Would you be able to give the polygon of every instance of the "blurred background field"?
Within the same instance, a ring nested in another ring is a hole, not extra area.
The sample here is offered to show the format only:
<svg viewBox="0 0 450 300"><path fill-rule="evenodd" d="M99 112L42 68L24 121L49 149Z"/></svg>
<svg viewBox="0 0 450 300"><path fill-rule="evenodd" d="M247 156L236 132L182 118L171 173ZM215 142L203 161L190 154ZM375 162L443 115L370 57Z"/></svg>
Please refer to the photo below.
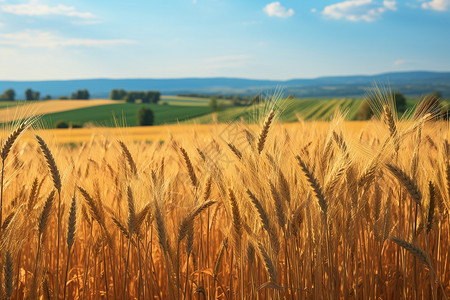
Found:
<svg viewBox="0 0 450 300"><path fill-rule="evenodd" d="M31 102L22 101L8 102L0 102L0 122L7 123L28 115L40 115L40 125L44 128L53 129L57 122L63 120L69 124L77 124L81 127L111 127L124 126L129 127L138 126L137 112L142 106L151 109L154 115L153 125L178 124L200 124L223 123L238 121L251 122L253 107L246 105L236 105L226 99L217 99L215 108L211 108L211 98L207 98L175 96L162 96L160 101L156 104L142 103L128 103L124 101L116 101L104 99L80 100L51 100ZM359 113L365 98L288 98L279 100L277 109L280 111L279 122L295 122L299 120L310 121L329 121L337 109L345 113L346 120L350 121L361 120ZM406 110L413 109L418 100L418 98L406 97ZM441 106L446 107L448 103L446 99L440 99Z"/></svg>

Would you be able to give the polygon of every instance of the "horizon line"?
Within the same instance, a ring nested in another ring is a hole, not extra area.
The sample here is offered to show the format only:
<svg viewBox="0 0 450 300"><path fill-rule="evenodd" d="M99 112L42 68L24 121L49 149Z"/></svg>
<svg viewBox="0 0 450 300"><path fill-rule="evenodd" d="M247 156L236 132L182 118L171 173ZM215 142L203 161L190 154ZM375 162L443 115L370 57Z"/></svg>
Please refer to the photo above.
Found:
<svg viewBox="0 0 450 300"><path fill-rule="evenodd" d="M201 79L234 79L256 81L262 81L285 82L295 80L313 80L325 78L329 78L358 77L368 77L392 74L411 73L439 73L443 74L448 73L450 74L450 70L448 71L417 70L412 70L410 71L390 71L379 73L369 74L365 74L331 75L326 75L314 77L301 77L286 79L266 79L256 78L234 77L223 76L201 77L162 77L158 78L152 77L135 77L123 78L103 77L83 78L61 79L51 79L29 80L12 80L0 79L0 82L44 82L53 81L57 82L70 81L78 81L101 80L178 80Z"/></svg>

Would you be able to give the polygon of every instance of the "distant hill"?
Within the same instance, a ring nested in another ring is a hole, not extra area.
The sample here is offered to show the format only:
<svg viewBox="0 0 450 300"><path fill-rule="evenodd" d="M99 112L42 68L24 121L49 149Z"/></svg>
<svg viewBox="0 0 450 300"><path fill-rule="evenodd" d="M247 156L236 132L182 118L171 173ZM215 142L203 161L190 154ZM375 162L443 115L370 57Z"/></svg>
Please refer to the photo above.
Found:
<svg viewBox="0 0 450 300"><path fill-rule="evenodd" d="M0 92L12 87L16 92L16 99L24 99L24 91L28 88L41 92L41 97L48 94L55 98L61 96L69 96L73 92L79 89L88 89L92 98L107 98L111 89L140 90L157 90L166 95L182 93L227 94L233 94L250 95L278 88L283 88L286 94L292 94L298 97L356 97L363 96L368 88L372 86L374 82L389 85L392 90L396 90L410 96L420 96L437 90L445 97L450 97L450 72L436 72L417 71L411 72L386 73L377 75L362 76L349 76L321 77L313 79L295 79L283 81L243 79L239 78L191 78L169 79L95 79L51 81L0 81Z"/></svg>

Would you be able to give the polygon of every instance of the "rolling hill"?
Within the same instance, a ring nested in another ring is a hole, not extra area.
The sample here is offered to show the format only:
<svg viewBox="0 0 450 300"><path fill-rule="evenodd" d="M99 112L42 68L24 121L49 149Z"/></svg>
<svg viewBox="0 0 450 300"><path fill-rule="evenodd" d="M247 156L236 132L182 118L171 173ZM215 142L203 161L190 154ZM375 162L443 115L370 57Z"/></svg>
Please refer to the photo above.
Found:
<svg viewBox="0 0 450 300"><path fill-rule="evenodd" d="M30 88L41 92L42 96L49 94L54 98L64 95L68 96L73 92L79 89L88 89L92 98L107 98L111 89L140 90L158 90L165 95L171 95L182 93L229 94L252 95L282 87L286 94L292 94L297 97L359 97L364 95L367 89L375 82L389 85L393 90L397 90L409 96L419 96L437 90L445 97L450 97L450 72L433 72L417 71L415 72L407 72L387 73L375 75L323 77L311 79L295 79L282 81L270 80L259 80L236 78L190 78L168 79L94 79L50 81L0 81L0 92L9 88L15 89L18 100L23 98L25 89Z"/></svg>

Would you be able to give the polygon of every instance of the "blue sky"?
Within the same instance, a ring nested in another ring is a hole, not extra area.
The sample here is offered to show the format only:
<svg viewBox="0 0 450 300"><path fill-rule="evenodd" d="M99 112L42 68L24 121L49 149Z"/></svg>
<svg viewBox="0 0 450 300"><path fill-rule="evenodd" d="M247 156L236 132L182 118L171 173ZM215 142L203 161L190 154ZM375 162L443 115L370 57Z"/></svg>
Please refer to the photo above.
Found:
<svg viewBox="0 0 450 300"><path fill-rule="evenodd" d="M263 79L311 78L320 76L372 74L394 71L423 70L450 71L450 0L346 0L282 0L278 1L206 0L132 0L128 1L80 0L28 0L20 1L0 0L0 80L38 80L92 78L170 78L193 77L237 77Z"/></svg>

